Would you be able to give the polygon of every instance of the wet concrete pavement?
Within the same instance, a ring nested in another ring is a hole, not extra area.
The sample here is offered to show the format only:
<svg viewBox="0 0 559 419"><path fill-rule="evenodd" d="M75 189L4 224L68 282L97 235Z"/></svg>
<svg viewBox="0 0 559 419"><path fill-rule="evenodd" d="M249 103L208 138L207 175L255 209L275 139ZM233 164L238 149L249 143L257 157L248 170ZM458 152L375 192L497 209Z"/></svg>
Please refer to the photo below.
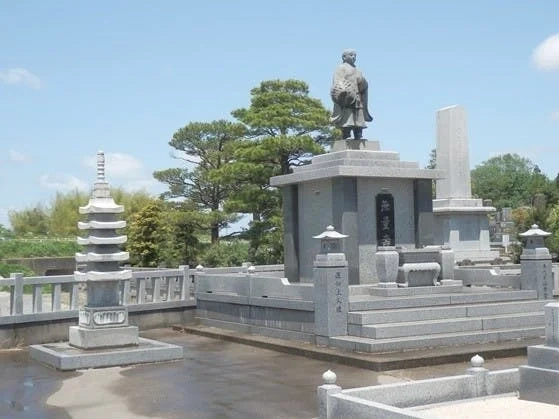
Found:
<svg viewBox="0 0 559 419"><path fill-rule="evenodd" d="M30 360L26 350L0 351L0 418L143 418L310 418L316 416L315 387L321 384L321 374L328 369L334 370L338 376L338 384L345 388L464 373L467 367L466 363L390 371L380 373L311 359L235 343L161 329L143 333L143 336L181 345L186 349L184 361L168 363L143 365L131 367L61 373ZM492 370L514 367L525 363L524 356L490 361L485 365Z"/></svg>

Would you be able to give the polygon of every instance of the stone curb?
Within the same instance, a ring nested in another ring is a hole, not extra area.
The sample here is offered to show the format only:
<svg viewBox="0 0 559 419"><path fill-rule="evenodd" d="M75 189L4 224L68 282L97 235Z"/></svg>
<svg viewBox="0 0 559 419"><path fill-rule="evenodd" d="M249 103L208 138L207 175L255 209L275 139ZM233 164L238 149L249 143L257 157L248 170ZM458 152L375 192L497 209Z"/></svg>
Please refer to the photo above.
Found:
<svg viewBox="0 0 559 419"><path fill-rule="evenodd" d="M456 347L432 348L426 350L397 352L393 353L366 354L342 351L326 347L319 347L303 342L289 341L257 335L248 335L220 328L196 325L172 325L173 330L257 347L334 363L381 372L391 370L431 366L450 363L469 362L473 354L480 354L484 359L503 358L517 356L525 356L527 352L527 346L535 345L543 343L543 339L533 339L510 342L470 345Z"/></svg>

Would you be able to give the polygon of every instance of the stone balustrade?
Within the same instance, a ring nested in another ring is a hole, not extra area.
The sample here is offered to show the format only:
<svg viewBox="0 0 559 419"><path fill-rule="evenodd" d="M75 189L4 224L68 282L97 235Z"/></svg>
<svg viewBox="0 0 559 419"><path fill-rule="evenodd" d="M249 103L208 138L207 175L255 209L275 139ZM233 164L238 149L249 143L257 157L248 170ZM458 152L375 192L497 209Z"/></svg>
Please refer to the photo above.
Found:
<svg viewBox="0 0 559 419"><path fill-rule="evenodd" d="M28 277L15 273L10 278L0 279L0 288L8 288L10 295L9 307L0 307L0 317L76 310L85 299L85 281L76 280L74 275ZM151 303L155 304L173 301L186 301L192 299L190 287L192 278L188 266L182 266L177 269L166 269L134 271L131 279L121 281L121 300L123 305L133 305ZM27 291L31 287L29 298L23 287Z"/></svg>

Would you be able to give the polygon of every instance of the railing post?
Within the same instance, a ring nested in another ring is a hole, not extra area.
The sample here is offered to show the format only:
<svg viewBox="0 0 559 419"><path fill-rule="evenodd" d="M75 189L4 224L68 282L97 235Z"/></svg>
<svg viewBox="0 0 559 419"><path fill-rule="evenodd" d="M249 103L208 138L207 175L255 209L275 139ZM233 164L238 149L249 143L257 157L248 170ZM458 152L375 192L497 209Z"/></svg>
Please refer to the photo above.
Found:
<svg viewBox="0 0 559 419"><path fill-rule="evenodd" d="M123 281L122 301L122 305L128 305L130 302L130 287L131 279L127 279Z"/></svg>
<svg viewBox="0 0 559 419"><path fill-rule="evenodd" d="M343 390L341 387L335 384L337 378L335 373L328 369L322 376L324 384L317 387L318 415L318 419L327 419L332 417L330 410L329 396L339 393Z"/></svg>
<svg viewBox="0 0 559 419"><path fill-rule="evenodd" d="M79 283L76 282L71 284L70 299L70 310L77 310L79 307Z"/></svg>
<svg viewBox="0 0 559 419"><path fill-rule="evenodd" d="M61 309L61 284L59 283L55 283L51 285L53 286L52 293L52 300L51 309L53 312L56 311L60 311Z"/></svg>
<svg viewBox="0 0 559 419"><path fill-rule="evenodd" d="M160 302L161 300L161 277L159 276L153 279L152 302Z"/></svg>
<svg viewBox="0 0 559 419"><path fill-rule="evenodd" d="M166 278L167 294L167 298L166 296L167 301L171 301L174 300L175 288L177 277L174 277L170 276Z"/></svg>
<svg viewBox="0 0 559 419"><path fill-rule="evenodd" d="M182 272L181 276L179 278L180 296L180 300L182 301L187 299L187 286L189 290L189 265L180 265L179 268Z"/></svg>
<svg viewBox="0 0 559 419"><path fill-rule="evenodd" d="M42 294L42 285L38 284L34 285L33 286L33 293L32 297L33 297L32 307L33 313L38 313L42 312L42 301L43 303Z"/></svg>
<svg viewBox="0 0 559 419"><path fill-rule="evenodd" d="M194 295L195 299L199 291L198 290L199 285L197 281L197 276L204 273L204 269L206 269L201 265L197 265L195 269L194 280L194 284L195 288Z"/></svg>
<svg viewBox="0 0 559 419"><path fill-rule="evenodd" d="M141 304L145 303L146 287L146 283L147 277L142 277L144 278L138 278L136 296L136 300L137 304Z"/></svg>
<svg viewBox="0 0 559 419"><path fill-rule="evenodd" d="M11 315L23 314L23 274L19 273L12 273L10 278L14 279L14 285L10 289L10 311Z"/></svg>

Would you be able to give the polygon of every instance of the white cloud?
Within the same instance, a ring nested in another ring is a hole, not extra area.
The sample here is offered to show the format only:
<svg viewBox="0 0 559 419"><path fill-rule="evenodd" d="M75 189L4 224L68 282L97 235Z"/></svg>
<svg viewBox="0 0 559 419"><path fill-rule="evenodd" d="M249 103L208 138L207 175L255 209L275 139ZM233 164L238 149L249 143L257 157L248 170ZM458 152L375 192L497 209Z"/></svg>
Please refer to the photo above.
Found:
<svg viewBox="0 0 559 419"><path fill-rule="evenodd" d="M84 181L72 175L66 174L45 174L40 176L40 185L45 188L64 192L73 190L77 189L86 191L89 190L89 185Z"/></svg>
<svg viewBox="0 0 559 419"><path fill-rule="evenodd" d="M550 117L552 121L554 121L559 122L559 110L557 110L551 113L551 117Z"/></svg>
<svg viewBox="0 0 559 419"><path fill-rule="evenodd" d="M10 149L8 152L8 156L11 161L16 162L26 162L30 161L29 157L22 153L14 149Z"/></svg>
<svg viewBox="0 0 559 419"><path fill-rule="evenodd" d="M0 81L11 85L15 85L20 84L25 85L34 89L41 89L42 83L39 77L27 70L22 68L12 68L6 70L0 71Z"/></svg>
<svg viewBox="0 0 559 419"><path fill-rule="evenodd" d="M129 179L133 179L141 176L144 168L142 162L136 158L130 155L121 153L105 153L105 163L107 180L110 182L112 178ZM97 156L93 156L91 157L86 157L83 162L86 167L95 169L97 162Z"/></svg>
<svg viewBox="0 0 559 419"><path fill-rule="evenodd" d="M549 37L539 44L535 49L532 56L532 60L538 69L550 71L553 70L559 70L559 32Z"/></svg>

